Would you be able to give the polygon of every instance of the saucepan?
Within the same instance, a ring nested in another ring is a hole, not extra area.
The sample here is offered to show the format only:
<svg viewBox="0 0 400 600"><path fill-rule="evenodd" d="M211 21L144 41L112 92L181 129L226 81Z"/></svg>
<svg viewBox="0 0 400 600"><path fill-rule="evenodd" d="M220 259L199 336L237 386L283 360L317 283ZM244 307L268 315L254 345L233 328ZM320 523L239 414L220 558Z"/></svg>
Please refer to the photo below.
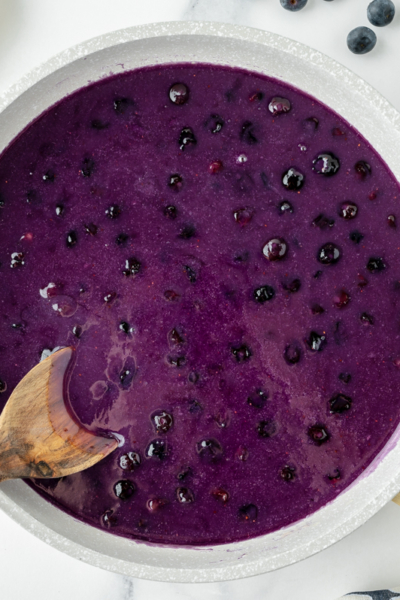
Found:
<svg viewBox="0 0 400 600"><path fill-rule="evenodd" d="M50 106L68 94L106 76L144 66L179 62L219 64L238 67L265 74L287 82L307 92L337 112L355 127L381 155L396 177L400 181L400 114L377 92L364 81L336 62L308 47L268 32L222 24L207 23L172 22L131 28L100 36L60 54L26 76L0 99L0 152L29 123ZM373 515L400 490L400 426L387 444L360 477L334 500L313 514L276 532L244 541L207 547L169 547L136 542L96 529L77 520L51 505L22 481L7 481L0 484L0 507L11 517L34 535L58 549L89 564L126 575L161 581L188 582L208 582L235 579L267 572L301 560L327 547L353 531Z"/></svg>

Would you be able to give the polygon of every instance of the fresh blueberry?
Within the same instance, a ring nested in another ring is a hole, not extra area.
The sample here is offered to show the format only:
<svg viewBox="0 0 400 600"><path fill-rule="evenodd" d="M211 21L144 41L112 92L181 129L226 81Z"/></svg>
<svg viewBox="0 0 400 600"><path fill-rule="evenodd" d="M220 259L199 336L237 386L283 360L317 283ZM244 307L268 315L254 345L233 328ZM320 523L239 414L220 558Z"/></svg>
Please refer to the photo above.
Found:
<svg viewBox="0 0 400 600"><path fill-rule="evenodd" d="M269 394L260 389L256 389L247 399L247 403L251 406L256 407L254 408L260 409L264 407L267 401L268 397Z"/></svg>
<svg viewBox="0 0 400 600"><path fill-rule="evenodd" d="M294 467L291 467L287 465L280 470L280 475L283 480L288 481L292 481L295 477L296 475L296 471Z"/></svg>
<svg viewBox="0 0 400 600"><path fill-rule="evenodd" d="M350 383L350 382L352 378L351 374L346 372L341 372L338 377L340 381L341 381L346 384Z"/></svg>
<svg viewBox="0 0 400 600"><path fill-rule="evenodd" d="M331 413L340 414L350 409L352 404L352 399L348 396L339 393L332 397L329 401L329 407Z"/></svg>
<svg viewBox="0 0 400 600"><path fill-rule="evenodd" d="M332 219L328 217L321 213L312 221L312 226L316 227L322 230L333 227L335 222L334 219Z"/></svg>
<svg viewBox="0 0 400 600"><path fill-rule="evenodd" d="M242 346L237 346L231 347L231 352L232 354L235 358L237 362L243 362L247 361L251 358L252 354L252 353L249 347L245 345L240 345Z"/></svg>
<svg viewBox="0 0 400 600"><path fill-rule="evenodd" d="M363 312L360 316L360 318L361 322L365 325L373 325L375 321L374 317L369 314L365 312Z"/></svg>
<svg viewBox="0 0 400 600"><path fill-rule="evenodd" d="M168 454L168 449L166 441L162 439L155 439L149 443L146 449L146 457L151 458L156 458L160 460L164 460Z"/></svg>
<svg viewBox="0 0 400 600"><path fill-rule="evenodd" d="M197 144L197 140L194 134L192 129L189 127L185 127L181 130L178 141L180 149L182 152L186 148Z"/></svg>
<svg viewBox="0 0 400 600"><path fill-rule="evenodd" d="M194 500L194 495L192 491L188 488L184 487L180 487L176 489L176 496L179 503L184 504L192 503Z"/></svg>
<svg viewBox="0 0 400 600"><path fill-rule="evenodd" d="M221 457L223 450L221 444L217 440L213 439L204 439L196 444L196 449L199 455L204 459L208 461L214 461Z"/></svg>
<svg viewBox="0 0 400 600"><path fill-rule="evenodd" d="M76 231L72 230L67 234L66 243L67 247L70 248L74 247L77 243L78 240Z"/></svg>
<svg viewBox="0 0 400 600"><path fill-rule="evenodd" d="M222 129L224 125L224 121L220 116L216 114L212 114L207 120L206 123L206 127L214 134L221 132Z"/></svg>
<svg viewBox="0 0 400 600"><path fill-rule="evenodd" d="M353 219L357 216L358 208L356 204L352 202L346 201L341 204L339 210L339 216L347 220L349 220Z"/></svg>
<svg viewBox="0 0 400 600"><path fill-rule="evenodd" d="M368 262L367 265L367 269L372 273L382 272L386 267L386 265L383 259L379 257L371 257Z"/></svg>
<svg viewBox="0 0 400 600"><path fill-rule="evenodd" d="M229 500L229 494L225 489L221 488L217 488L212 491L211 494L214 498L225 505Z"/></svg>
<svg viewBox="0 0 400 600"><path fill-rule="evenodd" d="M398 227L397 226L396 218L395 215L391 214L387 216L387 222L389 226L389 227L394 228Z"/></svg>
<svg viewBox="0 0 400 600"><path fill-rule="evenodd" d="M317 258L319 262L325 265L333 265L337 263L340 257L340 250L335 244L331 243L327 243L322 246L318 252Z"/></svg>
<svg viewBox="0 0 400 600"><path fill-rule="evenodd" d="M172 174L169 178L168 185L172 190L177 192L178 191L182 188L183 183L183 179L181 175L177 174Z"/></svg>
<svg viewBox="0 0 400 600"><path fill-rule="evenodd" d="M259 436L263 438L269 438L273 437L276 433L276 426L274 422L270 420L263 420L258 423L256 428Z"/></svg>
<svg viewBox="0 0 400 600"><path fill-rule="evenodd" d="M306 340L306 344L309 349L310 350L314 352L318 352L323 350L326 345L327 342L325 332L324 334L320 334L314 331L311 331L309 336Z"/></svg>
<svg viewBox="0 0 400 600"><path fill-rule="evenodd" d="M107 122L102 121L98 119L95 119L91 121L91 127L96 130L98 130L100 131L108 128L110 124Z"/></svg>
<svg viewBox="0 0 400 600"><path fill-rule="evenodd" d="M83 160L80 172L83 177L88 178L92 175L94 168L95 164L93 159L89 157L87 157Z"/></svg>
<svg viewBox="0 0 400 600"><path fill-rule="evenodd" d="M340 162L338 158L333 154L329 152L325 152L318 155L313 161L313 165L312 169L318 174L328 177L335 175L339 170L340 166Z"/></svg>
<svg viewBox="0 0 400 600"><path fill-rule="evenodd" d="M350 240L357 244L361 244L359 243L364 239L364 235L359 232L360 231L354 230L356 231L351 232L349 238L350 236Z"/></svg>
<svg viewBox="0 0 400 600"><path fill-rule="evenodd" d="M247 225L251 220L254 214L254 210L251 208L243 208L237 210L233 212L234 220L238 223L243 226Z"/></svg>
<svg viewBox="0 0 400 600"><path fill-rule="evenodd" d="M115 112L119 115L122 115L126 113L133 108L134 104L134 103L130 98L122 97L123 98L119 98L115 99L113 104Z"/></svg>
<svg viewBox="0 0 400 600"><path fill-rule="evenodd" d="M238 513L239 517L242 521L255 523L257 521L258 513L258 508L253 504L247 504L245 505L240 507ZM282 3L285 0L281 0Z"/></svg>
<svg viewBox="0 0 400 600"><path fill-rule="evenodd" d="M0 393L4 393L7 389L7 385L5 381L1 379L0 380Z"/></svg>
<svg viewBox="0 0 400 600"><path fill-rule="evenodd" d="M301 280L296 278L288 282L284 282L283 281L282 286L284 290L290 293L295 293L300 290L301 286Z"/></svg>
<svg viewBox="0 0 400 600"><path fill-rule="evenodd" d="M356 163L354 167L355 172L358 179L362 181L366 179L371 173L371 166L365 161L360 160Z"/></svg>
<svg viewBox="0 0 400 600"><path fill-rule="evenodd" d="M106 209L105 213L108 217L109 218L113 220L119 217L121 213L121 210L119 206L114 204L115 205L112 205L108 208Z"/></svg>
<svg viewBox="0 0 400 600"><path fill-rule="evenodd" d="M10 267L13 268L17 268L21 267L25 265L25 254L21 252L15 252L11 254L11 258Z"/></svg>
<svg viewBox="0 0 400 600"><path fill-rule="evenodd" d="M190 224L187 224L182 227L178 237L181 239L188 240L196 236L196 231L194 226Z"/></svg>
<svg viewBox="0 0 400 600"><path fill-rule="evenodd" d="M350 301L350 295L344 290L340 290L333 298L333 304L338 308L342 308L346 306L347 306Z"/></svg>
<svg viewBox="0 0 400 600"><path fill-rule="evenodd" d="M273 97L270 102L268 106L269 111L274 115L276 115L286 113L290 111L291 109L291 104L289 100L285 98L279 97Z"/></svg>
<svg viewBox="0 0 400 600"><path fill-rule="evenodd" d="M132 481L126 480L119 480L114 486L114 492L117 497L122 500L126 501L131 498L135 491L135 486Z"/></svg>
<svg viewBox="0 0 400 600"><path fill-rule="evenodd" d="M292 167L285 172L282 177L282 183L286 189L294 191L300 190L303 187L305 178L301 172L296 169Z"/></svg>
<svg viewBox="0 0 400 600"><path fill-rule="evenodd" d="M275 295L275 291L273 287L269 285L264 285L254 290L253 295L254 300L262 304L273 299Z"/></svg>
<svg viewBox="0 0 400 600"><path fill-rule="evenodd" d="M130 237L126 234L122 233L118 235L116 239L116 242L118 246L124 246L129 238Z"/></svg>
<svg viewBox="0 0 400 600"><path fill-rule="evenodd" d="M185 84L181 83L175 83L170 87L169 92L169 97L172 103L178 105L182 105L186 103L189 97L189 89Z"/></svg>
<svg viewBox="0 0 400 600"><path fill-rule="evenodd" d="M279 213L282 214L288 214L293 213L293 209L294 211L292 204L286 200L283 200L279 205Z"/></svg>
<svg viewBox="0 0 400 600"><path fill-rule="evenodd" d="M287 243L281 238L273 238L266 243L263 247L263 254L267 260L272 261L270 262L280 260L286 255L287 251Z"/></svg>
<svg viewBox="0 0 400 600"><path fill-rule="evenodd" d="M172 415L167 412L163 410L161 410L152 414L151 419L154 427L157 433L167 433L171 428L173 424L173 419Z"/></svg>
<svg viewBox="0 0 400 600"><path fill-rule="evenodd" d="M350 51L356 54L365 54L371 51L375 47L377 39L376 34L369 28L364 26L360 26L350 31L347 37L347 44Z"/></svg>
<svg viewBox="0 0 400 600"><path fill-rule="evenodd" d="M131 257L125 261L125 267L122 272L126 277L130 276L134 277L140 272L141 268L141 264L135 257Z"/></svg>
<svg viewBox="0 0 400 600"><path fill-rule="evenodd" d="M141 459L138 453L134 451L130 451L120 456L119 461L119 465L121 469L131 472L138 468L141 463Z"/></svg>
<svg viewBox="0 0 400 600"><path fill-rule="evenodd" d="M84 228L86 232L87 233L92 236L94 236L97 234L98 228L95 224L91 223L87 223L89 224L84 224Z"/></svg>
<svg viewBox="0 0 400 600"><path fill-rule="evenodd" d="M301 357L301 348L295 343L290 343L285 347L284 354L284 358L288 365L293 365L298 363Z"/></svg>
<svg viewBox="0 0 400 600"><path fill-rule="evenodd" d="M50 169L42 176L43 181L51 183L55 181L55 175L54 171Z"/></svg>
<svg viewBox="0 0 400 600"><path fill-rule="evenodd" d="M395 13L395 6L392 0L373 0L369 5L367 9L367 13L368 19L373 26L379 27L383 27L391 23L394 17Z"/></svg>
<svg viewBox="0 0 400 600"><path fill-rule="evenodd" d="M308 1L309 0L280 0L281 6L287 10L295 12L296 11L303 9L306 5Z"/></svg>
<svg viewBox="0 0 400 600"><path fill-rule="evenodd" d="M178 217L178 212L176 207L173 205L169 205L165 207L163 212L166 217L172 220L176 219L177 215Z"/></svg>
<svg viewBox="0 0 400 600"><path fill-rule="evenodd" d="M253 145L259 142L257 136L255 132L255 127L253 123L249 121L245 121L247 122L244 122L241 129L240 138L241 140L250 145Z"/></svg>
<svg viewBox="0 0 400 600"><path fill-rule="evenodd" d="M330 438L329 434L327 430L324 426L317 424L312 426L308 429L308 434L309 436L315 444L320 445L327 442Z"/></svg>

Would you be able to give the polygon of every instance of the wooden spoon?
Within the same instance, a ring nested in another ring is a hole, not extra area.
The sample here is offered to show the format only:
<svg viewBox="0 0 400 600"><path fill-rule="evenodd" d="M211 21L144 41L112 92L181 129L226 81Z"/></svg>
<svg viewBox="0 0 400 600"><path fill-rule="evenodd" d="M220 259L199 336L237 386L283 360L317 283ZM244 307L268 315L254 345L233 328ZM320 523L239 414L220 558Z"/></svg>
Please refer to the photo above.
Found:
<svg viewBox="0 0 400 600"><path fill-rule="evenodd" d="M0 480L19 478L57 478L81 471L95 464L113 451L118 445L117 439L98 436L86 430L71 417L64 402L64 395L67 388L67 383L65 375L74 350L68 346L52 354L33 368L21 381L13 391L0 417Z"/></svg>

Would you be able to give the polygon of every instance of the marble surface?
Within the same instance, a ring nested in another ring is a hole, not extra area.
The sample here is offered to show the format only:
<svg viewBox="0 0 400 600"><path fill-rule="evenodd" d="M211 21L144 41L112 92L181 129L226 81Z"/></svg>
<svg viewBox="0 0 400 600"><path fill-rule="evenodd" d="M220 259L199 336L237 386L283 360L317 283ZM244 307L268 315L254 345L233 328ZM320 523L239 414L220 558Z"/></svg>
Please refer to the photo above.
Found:
<svg viewBox="0 0 400 600"><path fill-rule="evenodd" d="M349 30L358 25L367 25L366 10L369 0L309 0L307 7L299 13L290 13L282 9L278 0L125 0L0 0L0 94L32 68L67 47L108 31L149 22L192 19L222 21L261 28L298 40L326 53L357 73L375 87L400 111L400 14L388 28L378 30L378 46L371 55L354 56L346 48L346 37ZM0 512L0 597L5 600L18 600L27 596L32 600L87 600L106 600L148 600L159 597L165 600L196 600L204 597L221 600L233 600L251 597L255 600L322 600L334 600L343 594L354 590L386 588L400 584L400 506L390 503L365 525L339 543L307 560L276 572L246 580L215 584L164 584L129 579L91 567L56 551L23 530L4 514ZM394 1L400 13L400 1Z"/></svg>

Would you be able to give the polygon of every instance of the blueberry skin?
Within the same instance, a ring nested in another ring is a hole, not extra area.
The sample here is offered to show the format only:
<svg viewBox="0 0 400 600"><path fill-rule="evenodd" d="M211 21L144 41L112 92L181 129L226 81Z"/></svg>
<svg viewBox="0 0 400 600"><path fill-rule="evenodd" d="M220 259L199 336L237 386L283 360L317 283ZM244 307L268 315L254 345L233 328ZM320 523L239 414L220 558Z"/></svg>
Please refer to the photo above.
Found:
<svg viewBox="0 0 400 600"><path fill-rule="evenodd" d="M365 54L371 51L375 47L377 39L376 35L369 27L361 26L354 29L348 34L347 39L347 43L349 50L355 54Z"/></svg>
<svg viewBox="0 0 400 600"><path fill-rule="evenodd" d="M392 22L395 14L395 6L392 0L374 0L368 5L367 12L367 17L371 24L377 27L384 27Z"/></svg>
<svg viewBox="0 0 400 600"><path fill-rule="evenodd" d="M287 10L294 12L303 9L306 5L308 1L309 0L280 0L281 6Z"/></svg>

